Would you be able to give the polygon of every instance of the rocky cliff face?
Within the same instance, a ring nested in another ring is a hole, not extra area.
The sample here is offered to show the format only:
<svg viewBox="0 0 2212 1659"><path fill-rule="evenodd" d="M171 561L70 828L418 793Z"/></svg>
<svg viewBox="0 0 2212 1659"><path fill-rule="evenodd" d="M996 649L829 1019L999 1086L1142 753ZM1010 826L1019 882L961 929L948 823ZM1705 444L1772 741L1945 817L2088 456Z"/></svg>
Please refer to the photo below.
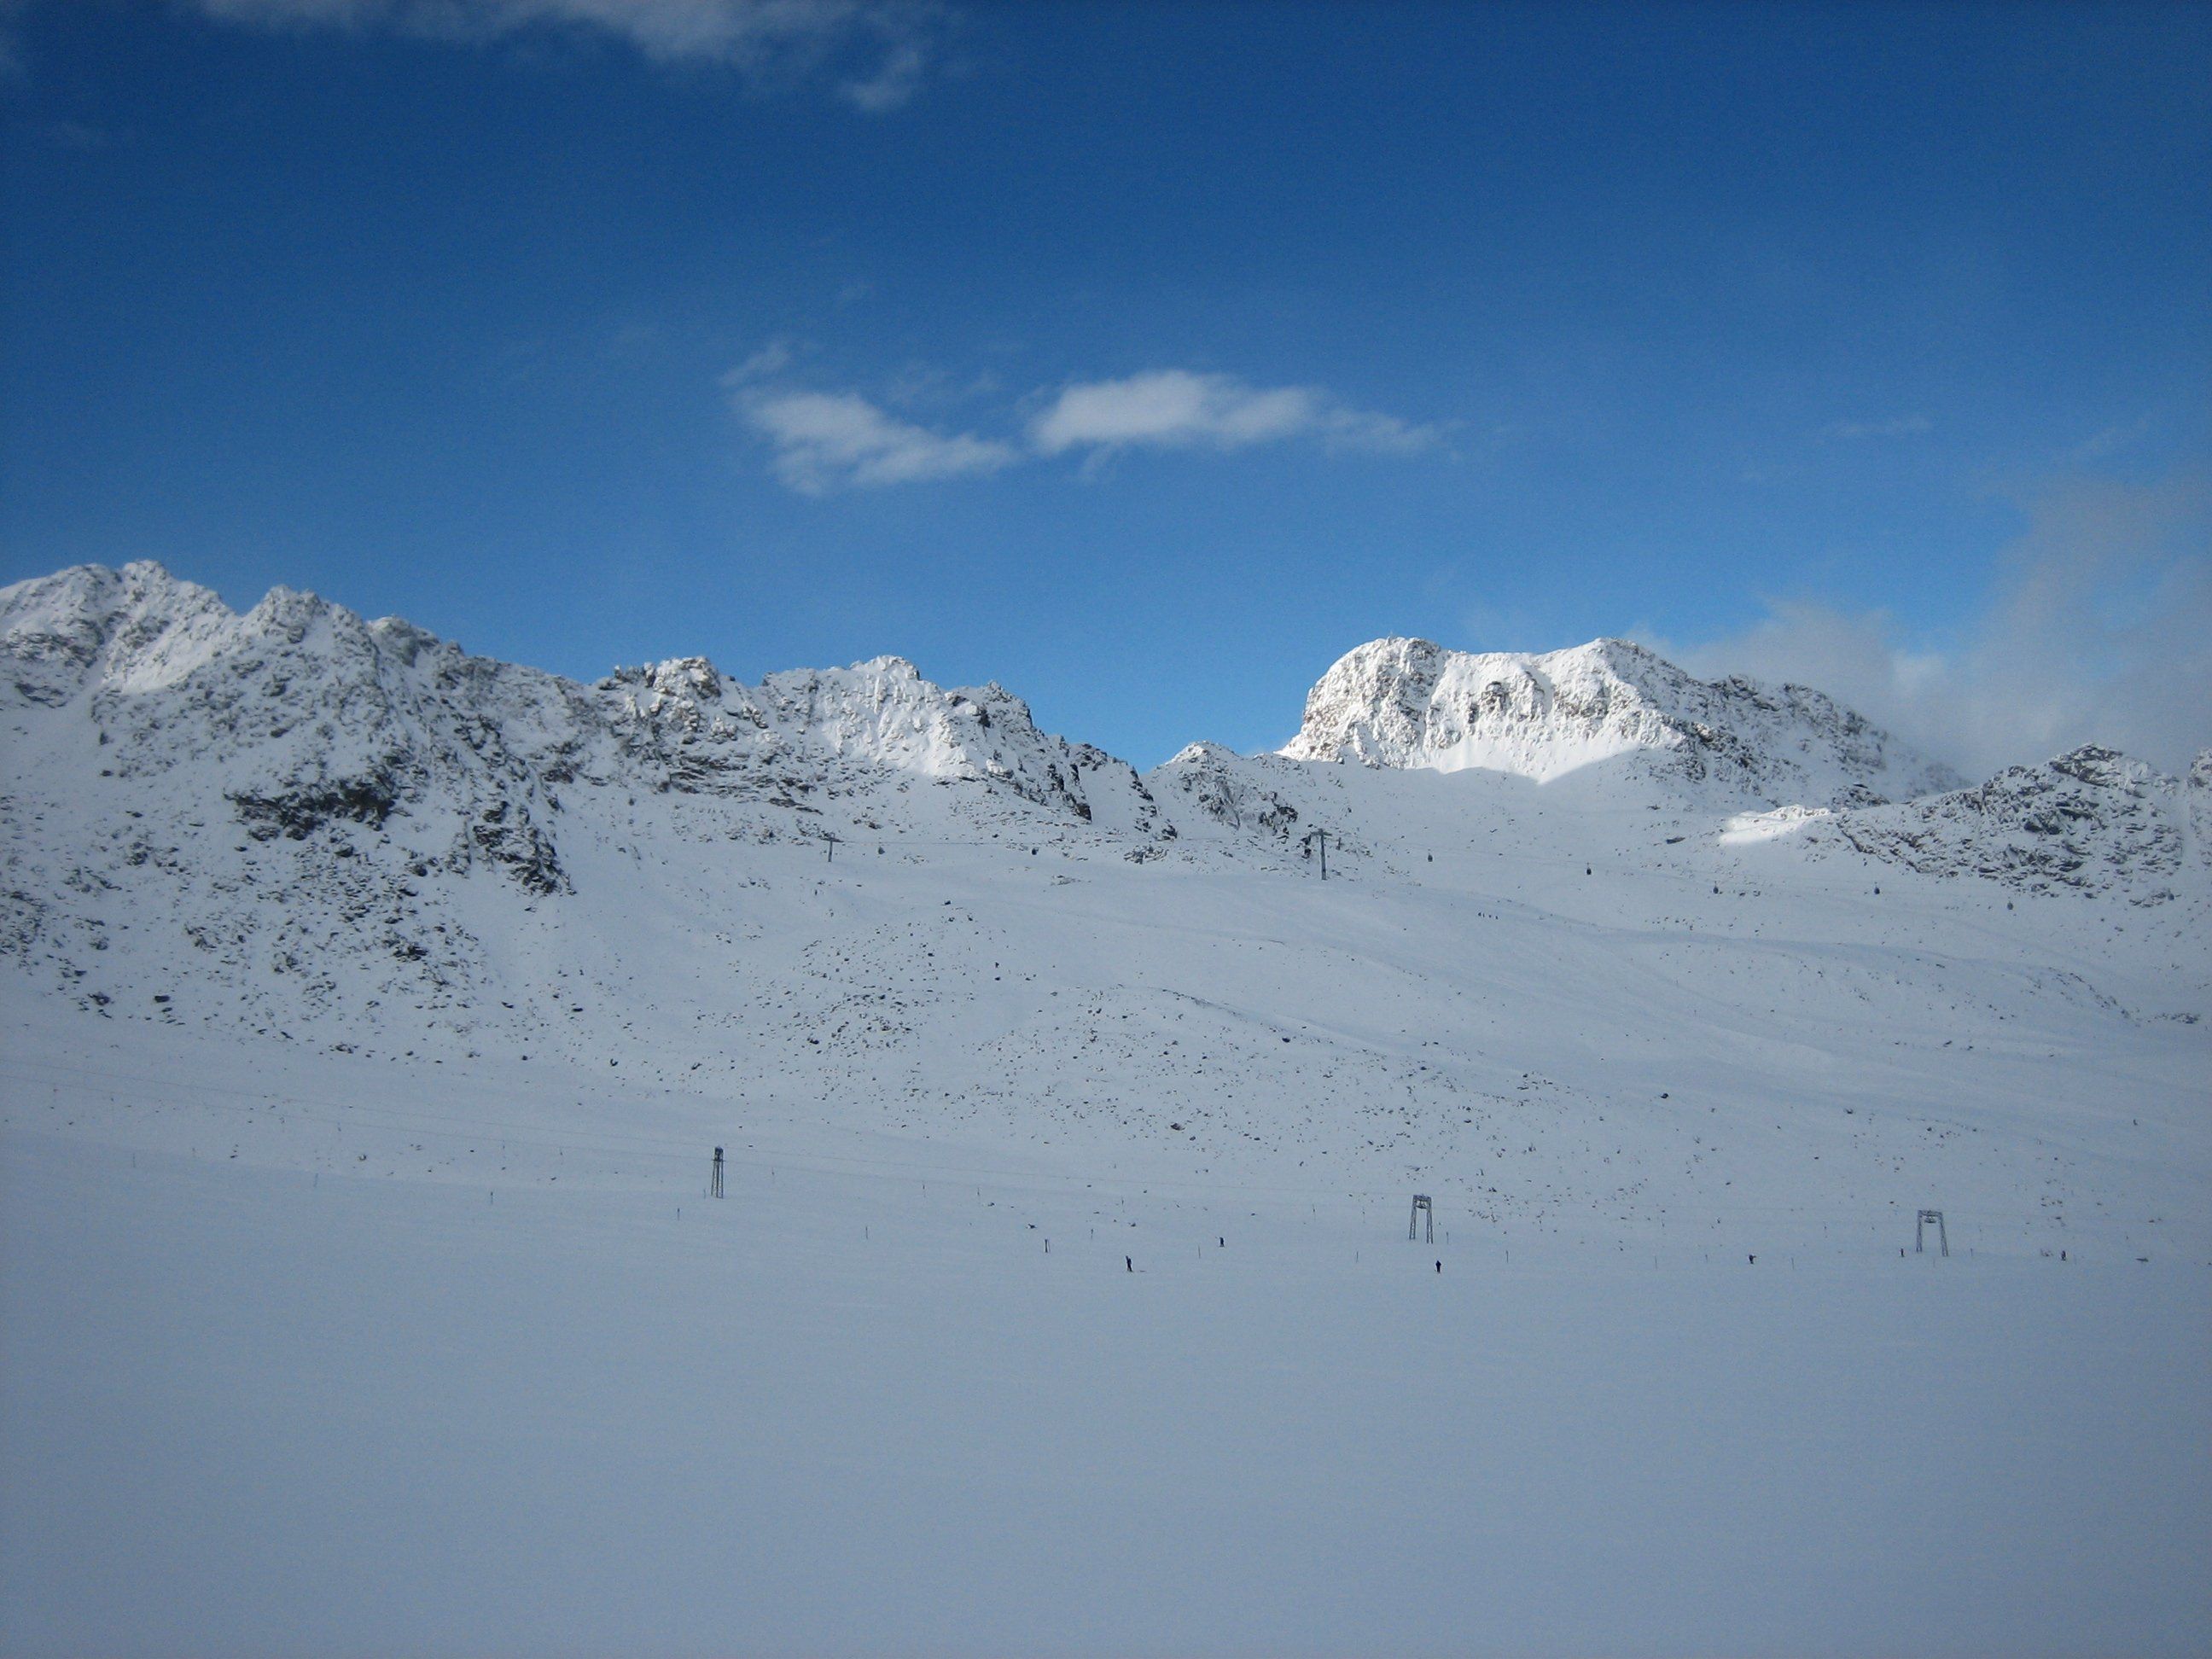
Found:
<svg viewBox="0 0 2212 1659"><path fill-rule="evenodd" d="M1301 814L1271 782L1265 757L1242 757L1217 744L1200 743L1187 746L1152 774L1149 781L1154 793L1170 803L1179 820L1196 819L1237 833L1282 840L1301 832Z"/></svg>
<svg viewBox="0 0 2212 1659"><path fill-rule="evenodd" d="M1796 686L1768 688L1741 679L1700 682L1640 647L1613 639L1540 655L1459 653L1424 640L1389 638L1361 646L1334 664L1308 696L1302 729L1283 752L1292 758L1449 770L1480 767L1545 780L1610 760L1701 794L1759 803L1865 804L1916 796L1958 784L1955 775L1819 692Z"/></svg>
<svg viewBox="0 0 2212 1659"><path fill-rule="evenodd" d="M2212 848L2204 833L2212 824L2212 750L2199 755L2185 778L2172 778L2111 749L2088 745L2039 764L2009 768L1983 785L1899 805L1845 811L1808 823L1803 834L1814 848L1851 849L1927 876L1984 878L2029 891L2123 892L2140 903L2160 903L2176 897L2176 882L2212 868Z"/></svg>
<svg viewBox="0 0 2212 1659"><path fill-rule="evenodd" d="M617 672L598 688L625 753L664 787L691 793L720 793L798 807L811 796L848 795L892 778L971 784L1072 822L1151 834L1162 827L1159 813L1130 766L1092 747L1040 732L1025 702L997 684L945 690L923 679L911 662L888 655L843 669L774 673L755 688L725 680L703 658L684 658Z"/></svg>
<svg viewBox="0 0 2212 1659"><path fill-rule="evenodd" d="M620 872L647 857L711 859L732 842L825 842L877 836L1085 838L1154 846L1174 833L1133 769L1097 750L1039 732L1024 704L1000 687L943 690L896 658L739 685L696 657L622 672L593 686L480 657L397 619L373 621L312 595L279 587L243 615L150 562L113 570L86 566L0 591L0 721L9 762L0 805L0 950L76 981L127 927L175 933L198 949L197 969L266 989L268 969L291 987L270 1006L406 998L426 1008L465 1000L494 975L483 931L575 894L577 849L590 855L600 902L619 902Z"/></svg>
<svg viewBox="0 0 2212 1659"><path fill-rule="evenodd" d="M461 808L471 827L452 836L446 854L465 863L489 841L528 840L521 826L552 820L575 788L647 789L793 811L919 781L976 786L978 793L1073 824L1098 823L1147 833L1160 817L1132 769L1097 750L1039 732L1025 704L998 686L943 690L890 656L844 669L775 674L755 687L728 680L696 656L623 671L592 686L477 657L396 618L374 622L311 595L278 588L244 616L151 563L116 571L85 567L0 592L0 663L9 701L27 710L77 710L103 750L102 777L145 781L189 768L197 780L214 776L250 831L301 838L335 817L376 826ZM512 873L547 891L555 884L549 842ZM480 824L506 825L505 834L477 835Z"/></svg>

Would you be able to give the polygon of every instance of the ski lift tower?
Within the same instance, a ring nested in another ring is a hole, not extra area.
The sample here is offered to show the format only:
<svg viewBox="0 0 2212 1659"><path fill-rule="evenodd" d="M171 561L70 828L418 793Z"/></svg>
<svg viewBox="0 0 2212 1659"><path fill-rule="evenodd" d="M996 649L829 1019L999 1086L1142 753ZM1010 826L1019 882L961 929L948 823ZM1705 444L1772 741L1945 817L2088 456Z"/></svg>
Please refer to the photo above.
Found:
<svg viewBox="0 0 2212 1659"><path fill-rule="evenodd" d="M1415 1239L1425 1218L1426 1222L1426 1243L1433 1244L1433 1209L1430 1195L1418 1194L1413 1196L1409 1221L1408 1240L1412 1241Z"/></svg>
<svg viewBox="0 0 2212 1659"><path fill-rule="evenodd" d="M1309 833L1303 843L1310 848L1318 848L1320 879L1325 882L1327 878L1326 853L1328 833L1325 829L1317 829Z"/></svg>
<svg viewBox="0 0 2212 1659"><path fill-rule="evenodd" d="M1948 1258L1948 1238L1942 1212L1937 1209L1920 1208L1917 1216L1915 1254L1923 1253L1925 1227L1932 1224L1937 1229L1941 1256Z"/></svg>

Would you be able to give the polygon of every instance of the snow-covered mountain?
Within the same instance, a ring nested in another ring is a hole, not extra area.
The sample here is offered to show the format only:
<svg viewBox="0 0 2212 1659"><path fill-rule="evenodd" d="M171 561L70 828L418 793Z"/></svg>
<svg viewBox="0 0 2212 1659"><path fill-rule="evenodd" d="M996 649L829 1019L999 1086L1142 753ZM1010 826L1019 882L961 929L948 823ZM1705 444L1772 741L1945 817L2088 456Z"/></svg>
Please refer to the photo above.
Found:
<svg viewBox="0 0 2212 1659"><path fill-rule="evenodd" d="M844 669L778 673L753 688L723 680L703 658L686 658L617 673L598 689L613 694L613 722L629 751L659 786L685 793L769 800L771 805L805 811L810 795L832 800L853 796L887 780L978 785L991 799L1026 803L1050 818L1149 836L1159 830L1158 814L1130 766L1090 746L1040 732L1026 704L998 685L945 690L923 679L910 661L886 656Z"/></svg>
<svg viewBox="0 0 2212 1659"><path fill-rule="evenodd" d="M1605 641L1536 658L1465 656L1413 641L1375 641L1328 671L1286 751L1248 757L1196 744L1145 777L1100 750L1044 732L1007 690L939 689L896 657L740 684L691 656L582 683L471 655L414 627L279 588L243 615L153 565L76 569L0 591L0 1013L21 1042L214 1042L250 1072L268 1054L558 1085L575 1111L613 1132L646 1096L848 1132L950 1140L1168 1180L1389 1191L1412 1178L1500 1230L1729 1224L1754 1185L1765 1213L1839 1216L1911 1170L2033 1240L2160 1204L2203 1221L2201 1090L2212 988L2207 758L2185 782L2091 750L1968 788L1818 692L1696 680L1638 647ZM2095 1096L2127 1127L2078 1113Z"/></svg>
<svg viewBox="0 0 2212 1659"><path fill-rule="evenodd" d="M2109 749L2093 744L2036 765L2008 768L1983 785L1905 803L1809 817L1802 833L1815 848L1843 847L1929 876L1975 876L2023 890L2124 893L2140 906L2170 902L2191 884L2201 884L2212 856L2212 750L2200 755L2185 778L2172 777Z"/></svg>
<svg viewBox="0 0 2212 1659"><path fill-rule="evenodd" d="M636 859L645 835L689 844L801 842L818 848L896 829L908 839L1118 837L1137 850L1173 834L1130 766L1037 730L1024 703L997 686L944 690L896 657L738 685L696 657L620 672L593 686L470 654L397 618L371 621L314 596L279 587L243 615L151 562L116 570L85 566L0 591L0 705L9 722L0 939L12 954L78 981L125 926L169 929L204 952L200 968L244 972L252 953L267 951L315 1007L341 1006L365 964L383 992L410 981L436 1004L466 1000L486 971L477 913L527 914L538 901L575 896L569 856L576 843ZM474 877L511 889L505 903L469 885Z"/></svg>
<svg viewBox="0 0 2212 1659"><path fill-rule="evenodd" d="M1335 662L1308 696L1302 729L1282 752L1297 760L1355 760L1371 766L1454 770L1479 767L1547 781L1601 762L1628 757L1644 771L1709 795L1768 804L1867 804L1917 796L1958 785L1957 776L1819 692L1790 684L1772 690L1741 678L1703 683L1634 643L1608 639L1540 655L1458 653L1421 639L1389 638L1364 644Z"/></svg>
<svg viewBox="0 0 2212 1659"><path fill-rule="evenodd" d="M774 808L732 818L759 836L819 833L866 816L864 807L825 816L821 802L848 799L887 782L975 786L986 799L1025 804L1055 819L1148 832L1157 816L1131 768L1097 750L1039 732L1026 706L998 686L945 690L924 681L910 663L889 656L841 670L776 674L756 688L729 682L696 656L622 671L592 687L470 654L395 617L372 622L314 596L279 587L243 617L152 563L112 571L87 566L0 591L0 635L13 702L52 710L82 702L104 745L118 745L102 775L148 777L186 762L222 771L226 793L254 823L305 832L333 814L380 825L398 808L422 817L434 800L477 823L545 817L564 785L641 788ZM471 829L441 850L465 866L481 840ZM550 866L522 869L526 884L548 887Z"/></svg>

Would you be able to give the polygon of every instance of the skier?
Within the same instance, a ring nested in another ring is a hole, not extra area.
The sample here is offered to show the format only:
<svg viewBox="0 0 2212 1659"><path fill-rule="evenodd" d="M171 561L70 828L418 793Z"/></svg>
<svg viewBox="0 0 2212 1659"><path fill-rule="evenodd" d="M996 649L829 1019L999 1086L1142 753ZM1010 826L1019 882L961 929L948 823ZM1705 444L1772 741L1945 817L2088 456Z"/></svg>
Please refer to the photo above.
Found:
<svg viewBox="0 0 2212 1659"><path fill-rule="evenodd" d="M1133 1259L1125 1255L1125 1270L1129 1273L1133 1273Z"/></svg>
<svg viewBox="0 0 2212 1659"><path fill-rule="evenodd" d="M1440 1275L1441 1272L1441 1262L1439 1259L1435 1265L1437 1273Z"/></svg>

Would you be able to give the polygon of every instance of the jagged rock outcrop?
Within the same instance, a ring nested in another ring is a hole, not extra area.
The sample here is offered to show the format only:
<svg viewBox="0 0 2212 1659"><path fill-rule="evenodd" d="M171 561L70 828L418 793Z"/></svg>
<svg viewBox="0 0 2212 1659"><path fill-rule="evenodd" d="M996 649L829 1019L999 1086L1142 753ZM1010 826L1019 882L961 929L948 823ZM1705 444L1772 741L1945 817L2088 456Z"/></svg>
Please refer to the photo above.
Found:
<svg viewBox="0 0 2212 1659"><path fill-rule="evenodd" d="M773 674L756 688L728 680L696 656L620 672L592 687L467 653L399 619L368 622L343 606L279 587L244 616L153 564L113 571L82 567L0 594L0 644L15 701L53 709L80 701L106 754L102 775L146 779L182 766L218 769L239 817L254 834L301 839L338 819L379 829L448 811L447 857L486 856L537 883L558 867L552 830L564 785L639 787L792 807L915 781L969 785L1067 821L1152 833L1162 828L1157 807L1132 768L1097 749L1039 732L1025 703L1000 686L943 690L894 656L842 669Z"/></svg>
<svg viewBox="0 0 2212 1659"><path fill-rule="evenodd" d="M911 661L888 655L846 668L772 673L757 688L725 680L703 658L684 658L618 672L597 688L611 700L613 726L628 753L658 771L662 787L685 793L757 796L794 807L813 794L850 794L894 774L983 787L1077 822L1152 834L1163 828L1156 805L1133 768L1099 750L1042 732L1026 703L998 684L945 690L923 679Z"/></svg>
<svg viewBox="0 0 2212 1659"><path fill-rule="evenodd" d="M999 686L942 690L897 658L737 684L695 656L620 672L594 686L479 657L399 619L369 621L341 605L280 586L243 615L150 562L113 570L85 566L0 590L0 706L10 786L0 802L0 948L77 980L113 938L109 914L123 904L191 941L209 972L290 975L306 1004L408 995L429 1006L463 1003L489 971L475 921L491 895L465 889L491 878L517 910L574 893L580 848L604 886L647 854L690 856L732 840L1119 837L1156 848L1175 834L1133 769L1100 750L1039 732L1025 703ZM650 823L637 811L643 796L680 804Z"/></svg>
<svg viewBox="0 0 2212 1659"><path fill-rule="evenodd" d="M2199 861L2212 869L2212 749L2206 749L2197 754L2185 780L2185 796L2187 802L2191 835Z"/></svg>
<svg viewBox="0 0 2212 1659"><path fill-rule="evenodd" d="M2172 883L2188 866L2192 842L2199 865L2208 858L2203 832L2212 785L2212 752L2199 756L2185 779L2175 779L2111 749L2091 744L2039 764L2008 768L1982 785L1909 803L1840 812L1809 822L1802 833L1811 847L1850 849L1929 876L1984 878L2025 890L2121 891L2141 903L2160 903L2175 896Z"/></svg>
<svg viewBox="0 0 2212 1659"><path fill-rule="evenodd" d="M1906 799L1957 785L1957 776L1820 693L1792 684L1771 689L1741 678L1701 682L1638 645L1613 639L1540 655L1460 653L1424 640L1394 638L1368 642L1339 659L1309 693L1302 729L1282 752L1293 758L1449 770L1478 766L1545 780L1616 758L1686 788L1767 805L1850 803Z"/></svg>
<svg viewBox="0 0 2212 1659"><path fill-rule="evenodd" d="M249 838L303 842L346 824L398 835L411 863L488 864L538 891L562 885L556 848L541 827L554 808L531 757L508 741L508 732L566 714L559 684L534 672L476 659L399 622L371 623L313 595L278 587L246 614L234 616L211 592L143 562L116 571L82 568L8 590L0 599L0 647L15 696L53 710L79 704L101 754L100 778L150 782L179 774L187 796L214 785Z"/></svg>
<svg viewBox="0 0 2212 1659"><path fill-rule="evenodd" d="M1255 762L1214 744L1202 742L1188 745L1152 774L1150 782L1176 809L1178 817L1194 814L1201 820L1236 832L1287 840L1302 830L1300 811L1265 781Z"/></svg>

